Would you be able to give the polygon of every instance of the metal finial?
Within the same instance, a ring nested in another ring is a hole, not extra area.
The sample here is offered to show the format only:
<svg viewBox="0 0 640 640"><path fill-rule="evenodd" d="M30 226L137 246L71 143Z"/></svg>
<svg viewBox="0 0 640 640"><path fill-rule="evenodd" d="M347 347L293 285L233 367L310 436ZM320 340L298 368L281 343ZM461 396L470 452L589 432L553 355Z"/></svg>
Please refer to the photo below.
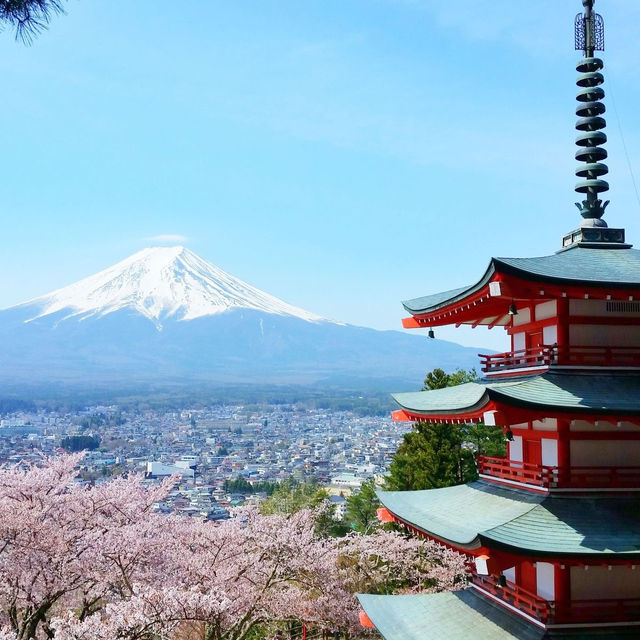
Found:
<svg viewBox="0 0 640 640"><path fill-rule="evenodd" d="M585 9L584 14L578 14L575 23L576 49L582 49L585 57L578 63L576 69L579 73L577 83L579 90L577 95L578 105L576 113L579 117L575 127L580 132L575 141L579 148L575 155L576 159L583 163L576 170L576 175L584 179L577 183L575 189L579 194L586 194L586 199L576 204L584 219L580 227L607 227L606 223L601 219L609 201L603 203L597 195L610 189L608 183L600 178L608 173L608 167L600 161L607 158L607 152L601 145L607 142L607 136L602 130L606 127L606 122L602 115L605 111L605 105L601 102L605 94L601 86L604 81L602 73L603 61L599 58L594 57L594 50L604 50L604 23L600 15L592 11L594 0L581 0Z"/></svg>
<svg viewBox="0 0 640 640"><path fill-rule="evenodd" d="M575 49L584 51L585 57L593 57L595 50L604 51L604 22L602 16L592 11L595 0L581 0L584 7L584 13L578 13L575 19Z"/></svg>

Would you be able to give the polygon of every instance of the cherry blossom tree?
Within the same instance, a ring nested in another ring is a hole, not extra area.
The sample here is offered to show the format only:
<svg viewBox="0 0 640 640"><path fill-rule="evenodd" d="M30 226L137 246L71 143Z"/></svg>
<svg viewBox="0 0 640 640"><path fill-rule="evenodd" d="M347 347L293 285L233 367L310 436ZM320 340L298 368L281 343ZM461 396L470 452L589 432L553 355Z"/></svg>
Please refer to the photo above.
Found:
<svg viewBox="0 0 640 640"><path fill-rule="evenodd" d="M121 478L95 487L82 487L72 482L80 455L71 455L30 467L0 470L0 640L25 640L29 638L54 638L58 640L243 640L276 637L278 632L302 623L320 630L356 635L362 632L358 624L356 592L430 591L452 588L463 574L462 558L438 546L381 529L368 536L355 533L343 538L321 538L317 532L315 510L264 516L254 509L238 509L231 520L216 524L154 512L154 504L168 495L172 482L147 487L139 477Z"/></svg>

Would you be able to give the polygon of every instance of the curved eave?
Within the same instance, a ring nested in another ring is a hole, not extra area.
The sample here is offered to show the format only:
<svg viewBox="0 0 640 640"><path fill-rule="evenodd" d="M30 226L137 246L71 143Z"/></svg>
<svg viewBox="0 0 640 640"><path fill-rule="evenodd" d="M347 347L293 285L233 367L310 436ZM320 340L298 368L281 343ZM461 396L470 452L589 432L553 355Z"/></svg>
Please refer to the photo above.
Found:
<svg viewBox="0 0 640 640"><path fill-rule="evenodd" d="M424 534L459 550L470 551L482 547L479 534L522 515L533 508L542 500L541 496L520 491L514 491L479 481L474 483L437 489L417 491L378 491L378 498L396 519Z"/></svg>
<svg viewBox="0 0 640 640"><path fill-rule="evenodd" d="M484 324L491 326L506 324L509 319L504 317L505 310L504 305L505 300L518 299L565 297L581 297L587 292L603 299L611 295L616 299L638 299L640 295L640 251L632 250L581 249L577 248L570 251L536 258L492 258L483 276L473 285L405 301L402 306L413 316L402 321L405 328L451 324ZM490 283L496 283L504 281L502 286L490 291Z"/></svg>
<svg viewBox="0 0 640 640"><path fill-rule="evenodd" d="M540 417L581 417L586 420L613 417L634 422L640 420L640 374L589 374L555 373L546 372L542 374L483 381L435 390L396 394L392 396L401 408L392 414L395 421L460 422L487 421L487 413L492 413L491 420L487 423L504 426Z"/></svg>
<svg viewBox="0 0 640 640"><path fill-rule="evenodd" d="M435 294L401 302L405 308L411 315L427 314L444 308L473 297L475 293L479 295L491 280L495 273L494 262L493 258L487 268L484 274L479 281L472 285Z"/></svg>
<svg viewBox="0 0 640 640"><path fill-rule="evenodd" d="M402 409L392 412L392 419L395 421L419 421L440 422L445 423L452 422L461 423L482 421L485 413L495 409L494 403L491 403L487 392L485 391L477 402L470 406L455 408L448 410L439 409L429 410L421 409L411 406L410 400L405 400L404 397L415 394L392 394L393 398Z"/></svg>

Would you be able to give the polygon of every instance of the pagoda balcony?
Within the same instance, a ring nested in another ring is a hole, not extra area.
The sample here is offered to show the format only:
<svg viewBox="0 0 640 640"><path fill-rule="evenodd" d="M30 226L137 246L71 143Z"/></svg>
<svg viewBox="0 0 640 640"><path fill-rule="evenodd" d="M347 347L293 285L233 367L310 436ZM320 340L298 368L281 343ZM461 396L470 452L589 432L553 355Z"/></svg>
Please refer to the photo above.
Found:
<svg viewBox="0 0 640 640"><path fill-rule="evenodd" d="M574 489L592 490L603 489L637 489L640 485L640 467L583 466L561 469L557 467L540 465L511 460L504 458L477 456L476 461L478 473L486 478L532 485L549 490Z"/></svg>
<svg viewBox="0 0 640 640"><path fill-rule="evenodd" d="M538 486L547 489L557 483L557 467L546 466L516 461L504 458L477 456L476 461L478 473L484 476L489 476L498 479Z"/></svg>
<svg viewBox="0 0 640 640"><path fill-rule="evenodd" d="M472 584L500 601L537 620L546 625L552 616L552 603L529 591L507 580L502 576L488 575L484 576L474 573L471 579Z"/></svg>
<svg viewBox="0 0 640 640"><path fill-rule="evenodd" d="M595 625L640 622L640 598L625 599L595 599L566 601L566 602L547 600L507 580L502 576L482 576L475 573L471 579L471 583L494 598L549 627L556 625L570 626L575 625Z"/></svg>
<svg viewBox="0 0 640 640"><path fill-rule="evenodd" d="M640 347L576 346L543 346L495 354L480 354L482 371L489 374L519 369L539 369L553 367L585 367L640 368Z"/></svg>

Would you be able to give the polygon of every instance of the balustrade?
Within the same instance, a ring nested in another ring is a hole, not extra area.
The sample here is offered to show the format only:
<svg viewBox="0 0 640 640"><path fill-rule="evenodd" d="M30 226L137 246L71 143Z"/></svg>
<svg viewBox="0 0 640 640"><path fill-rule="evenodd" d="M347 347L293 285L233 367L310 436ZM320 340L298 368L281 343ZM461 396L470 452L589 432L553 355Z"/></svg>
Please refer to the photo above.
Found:
<svg viewBox="0 0 640 640"><path fill-rule="evenodd" d="M575 624L634 622L640 621L640 599L636 598L624 599L600 599L574 600L566 602L547 600L507 580L502 576L481 576L473 573L472 583L509 605L549 626L556 624L568 625Z"/></svg>
<svg viewBox="0 0 640 640"><path fill-rule="evenodd" d="M488 373L512 369L563 366L587 367L591 366L606 367L640 367L640 347L576 346L541 345L537 347L495 354L480 354L482 371Z"/></svg>
<svg viewBox="0 0 640 640"><path fill-rule="evenodd" d="M640 488L640 467L582 466L566 468L561 468L515 461L504 458L477 456L476 461L478 473L485 476L533 485L552 490L558 488L587 489L608 488Z"/></svg>

